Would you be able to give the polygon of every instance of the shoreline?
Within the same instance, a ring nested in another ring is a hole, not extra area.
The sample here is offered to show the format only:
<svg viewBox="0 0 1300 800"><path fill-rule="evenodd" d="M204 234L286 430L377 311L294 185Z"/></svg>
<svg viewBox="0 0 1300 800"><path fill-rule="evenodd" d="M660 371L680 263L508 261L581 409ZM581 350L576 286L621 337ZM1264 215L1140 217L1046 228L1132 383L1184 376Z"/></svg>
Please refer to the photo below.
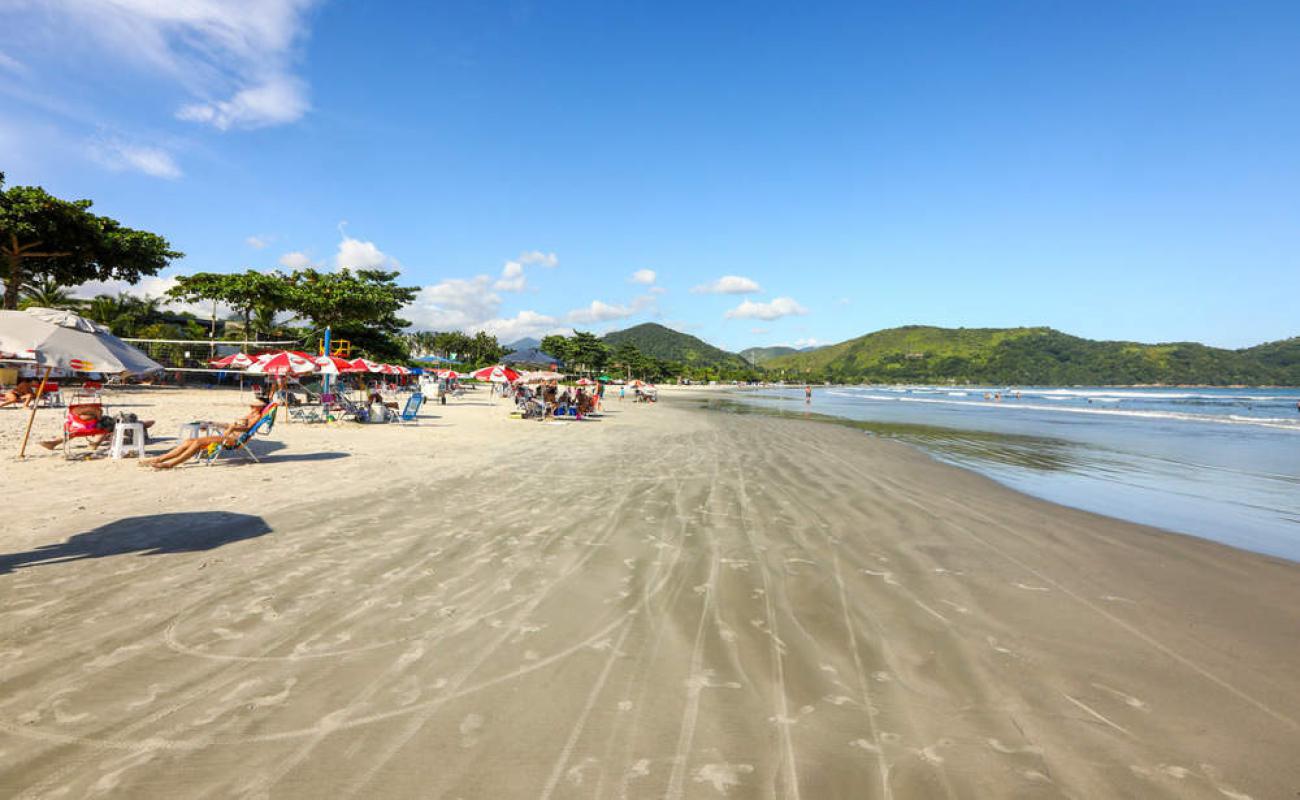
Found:
<svg viewBox="0 0 1300 800"><path fill-rule="evenodd" d="M123 462L64 463L52 458L0 464L10 490L32 503L0 555L0 727L0 787L9 795L163 797L200 792L276 796L642 797L1014 796L1274 797L1300 789L1292 745L1299 735L1300 565L1035 499L901 443L798 420L699 413L674 389L657 405L611 402L604 420L553 426L505 419L506 409L477 400L431 409L420 427L277 425L263 463L154 473ZM129 398L170 424L216 397L190 392ZM7 446L9 415L0 414L0 446Z"/></svg>

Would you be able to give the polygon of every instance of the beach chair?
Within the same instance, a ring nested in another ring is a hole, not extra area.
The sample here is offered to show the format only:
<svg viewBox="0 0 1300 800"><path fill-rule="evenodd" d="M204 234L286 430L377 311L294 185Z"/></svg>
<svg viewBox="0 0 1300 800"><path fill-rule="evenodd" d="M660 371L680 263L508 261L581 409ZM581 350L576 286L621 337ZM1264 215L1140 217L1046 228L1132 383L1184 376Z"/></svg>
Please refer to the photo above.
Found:
<svg viewBox="0 0 1300 800"><path fill-rule="evenodd" d="M206 456L202 456L205 465L209 466L219 460L223 453L228 451L245 454L256 463L261 462L247 445L248 441L259 432L266 434L272 430L279 407L279 403L271 403L264 409L261 418L251 427L240 435L232 445L226 445L224 441L210 447Z"/></svg>
<svg viewBox="0 0 1300 800"><path fill-rule="evenodd" d="M364 422L368 414L367 410L341 393L334 396L332 404L332 408L336 410L336 415L338 419L344 419L351 418L356 421L360 422Z"/></svg>
<svg viewBox="0 0 1300 800"><path fill-rule="evenodd" d="M38 404L42 407L63 407L65 404L60 385L54 382L46 382Z"/></svg>
<svg viewBox="0 0 1300 800"><path fill-rule="evenodd" d="M403 422L412 422L417 420L419 411L423 403L424 398L421 393L417 392L409 397L399 418Z"/></svg>
<svg viewBox="0 0 1300 800"><path fill-rule="evenodd" d="M79 457L86 458L93 456L107 439L109 432L98 426L92 427L88 426L76 415L84 409L92 408L98 410L99 416L103 417L103 407L101 402L97 399L82 401L75 400L68 406L62 428L63 438L63 453L65 460L73 460L72 449L72 443L79 439L95 437L99 437L99 441L90 444L88 451Z"/></svg>

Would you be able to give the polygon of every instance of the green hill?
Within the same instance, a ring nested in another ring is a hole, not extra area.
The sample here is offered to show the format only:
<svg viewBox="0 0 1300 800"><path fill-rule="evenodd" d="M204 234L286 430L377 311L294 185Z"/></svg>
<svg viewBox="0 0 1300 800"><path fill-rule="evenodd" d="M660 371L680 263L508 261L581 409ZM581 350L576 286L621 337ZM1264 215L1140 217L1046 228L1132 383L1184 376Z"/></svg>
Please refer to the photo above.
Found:
<svg viewBox="0 0 1300 800"><path fill-rule="evenodd" d="M771 359L800 352L796 348L785 346L773 346L769 347L753 347L740 351L739 355L751 364L762 365Z"/></svg>
<svg viewBox="0 0 1300 800"><path fill-rule="evenodd" d="M923 326L907 326L880 331L810 352L780 356L763 363L765 369L842 382L939 382L1036 385L1200 384L1204 385L1263 384L1300 385L1300 337L1239 350L1228 350L1191 342L1156 344L1083 339L1045 327L1023 328L954 329Z"/></svg>
<svg viewBox="0 0 1300 800"><path fill-rule="evenodd" d="M694 367L713 367L729 369L750 369L751 365L739 356L711 345L698 338L655 323L644 323L633 327L608 333L602 339L614 348L625 342L631 342L644 354L651 357Z"/></svg>

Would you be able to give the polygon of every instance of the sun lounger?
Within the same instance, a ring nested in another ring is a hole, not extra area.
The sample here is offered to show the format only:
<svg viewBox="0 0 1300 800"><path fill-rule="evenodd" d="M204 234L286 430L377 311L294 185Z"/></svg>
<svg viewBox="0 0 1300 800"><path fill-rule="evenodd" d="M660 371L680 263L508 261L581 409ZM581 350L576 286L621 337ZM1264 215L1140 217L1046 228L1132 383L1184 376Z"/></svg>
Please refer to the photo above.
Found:
<svg viewBox="0 0 1300 800"><path fill-rule="evenodd" d="M278 409L278 403L272 403L264 410L263 415L254 425L240 435L233 444L227 446L224 441L213 446L204 460L205 465L210 465L216 462L227 451L242 453L257 463L261 462L247 445L248 441L259 432L268 433L272 430Z"/></svg>

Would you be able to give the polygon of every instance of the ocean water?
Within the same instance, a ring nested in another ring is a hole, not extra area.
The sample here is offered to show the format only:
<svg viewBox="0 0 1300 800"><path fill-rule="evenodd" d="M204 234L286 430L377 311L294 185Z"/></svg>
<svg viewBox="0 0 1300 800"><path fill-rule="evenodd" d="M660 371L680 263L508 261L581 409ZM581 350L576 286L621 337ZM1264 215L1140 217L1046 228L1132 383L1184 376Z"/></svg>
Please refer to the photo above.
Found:
<svg viewBox="0 0 1300 800"><path fill-rule="evenodd" d="M805 404L803 387L751 389L735 393L737 402L776 413L798 416L811 413L848 420L874 434L910 441L942 460L974 469L1018 490L1060 503L1300 562L1300 389L975 387L815 387L812 404Z"/></svg>

